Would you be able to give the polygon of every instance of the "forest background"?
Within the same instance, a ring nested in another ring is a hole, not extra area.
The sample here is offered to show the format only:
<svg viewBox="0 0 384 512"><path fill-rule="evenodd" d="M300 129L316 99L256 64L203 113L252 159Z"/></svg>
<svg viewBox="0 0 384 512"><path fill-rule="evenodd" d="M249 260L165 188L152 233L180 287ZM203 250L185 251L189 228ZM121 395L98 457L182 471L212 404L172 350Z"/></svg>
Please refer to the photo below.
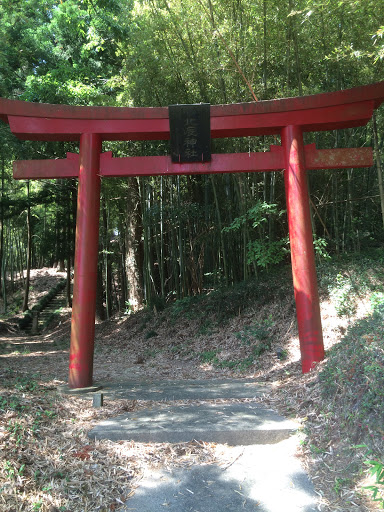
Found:
<svg viewBox="0 0 384 512"><path fill-rule="evenodd" d="M0 96L28 101L77 105L139 106L165 106L178 103L234 103L330 92L380 81L384 78L384 0L31 0L1 0L0 5ZM105 319L118 310L135 309L144 304L160 309L168 302L218 286L237 283L289 258L288 232L282 172L203 176L116 178L102 180L97 318ZM4 313L7 309L7 294L19 277L24 281L26 268L56 265L69 271L73 265L77 180L14 181L12 177L12 161L19 159L63 158L68 151L79 152L76 143L18 141L5 124L0 124L1 201L0 206L0 286ZM382 168L384 115L382 107L366 127L304 135L306 144L315 142L318 148L374 146L376 158L373 168L309 171L309 184L314 242L317 256L365 251L384 242L384 194L382 188ZM114 156L162 155L170 153L167 141L128 142L104 142L103 150L113 151ZM279 144L279 138L269 136L213 140L212 152L268 151L270 144ZM28 282L24 300L20 307L28 310Z"/></svg>

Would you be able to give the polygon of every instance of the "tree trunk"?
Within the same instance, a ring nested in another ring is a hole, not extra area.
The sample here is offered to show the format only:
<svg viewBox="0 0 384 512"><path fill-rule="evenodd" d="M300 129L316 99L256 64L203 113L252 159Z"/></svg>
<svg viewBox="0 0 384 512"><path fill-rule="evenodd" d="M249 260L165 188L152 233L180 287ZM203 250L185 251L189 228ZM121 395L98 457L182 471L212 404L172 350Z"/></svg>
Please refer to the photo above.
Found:
<svg viewBox="0 0 384 512"><path fill-rule="evenodd" d="M164 223L163 214L164 216L163 207L163 191L164 181L162 175L160 178L160 259L159 266L161 285L161 295L164 302L166 298L165 295L165 285L164 262Z"/></svg>
<svg viewBox="0 0 384 512"><path fill-rule="evenodd" d="M334 172L332 174L332 179L333 201L334 201L333 206L333 210L334 234L336 254L339 255L340 251L340 245L339 222L339 210L337 205L339 193L339 184L338 173ZM336 131L335 146L333 147L338 148L338 131Z"/></svg>
<svg viewBox="0 0 384 512"><path fill-rule="evenodd" d="M221 216L216 188L214 180L214 176L210 175L214 198L216 209L217 219L220 236L221 246L221 253L223 262L225 283L228 284L228 278L227 257L224 242L224 238L223 236Z"/></svg>
<svg viewBox="0 0 384 512"><path fill-rule="evenodd" d="M297 29L294 16L291 16L290 26L291 28L291 33L290 35L292 39L294 48L294 52L296 69L296 74L298 91L298 95L301 96L303 92L302 92L301 69L299 53L299 46L298 42ZM289 8L290 14L294 10L295 6L294 0L289 0Z"/></svg>
<svg viewBox="0 0 384 512"><path fill-rule="evenodd" d="M120 234L119 241L120 254L119 255L119 276L121 284L120 287L120 310L124 311L127 305L127 275L125 263L125 256L126 252L125 241L125 228L120 224L119 230Z"/></svg>
<svg viewBox="0 0 384 512"><path fill-rule="evenodd" d="M215 50L217 61L217 67L219 75L219 81L223 102L227 104L227 93L223 73L221 62L219 46L218 45L216 37L214 41ZM215 21L213 8L211 0L208 0L208 4L210 16L210 20L213 31L216 31L216 25Z"/></svg>
<svg viewBox="0 0 384 512"><path fill-rule="evenodd" d="M263 81L264 95L264 99L267 99L267 0L263 0L263 54L264 52L263 59Z"/></svg>
<svg viewBox="0 0 384 512"><path fill-rule="evenodd" d="M71 308L72 306L71 284L71 259L70 254L68 254L67 265L67 275L66 292L66 296L67 306Z"/></svg>
<svg viewBox="0 0 384 512"><path fill-rule="evenodd" d="M125 243L126 248L125 263L127 273L128 293L130 307L134 310L139 309L143 303L143 252L142 237L143 231L142 227L141 208L140 195L138 186L138 182L136 178L128 178L129 186L127 194L126 236Z"/></svg>
<svg viewBox="0 0 384 512"><path fill-rule="evenodd" d="M18 235L16 239L17 248L18 260L19 270L19 274L20 274L23 287L24 287L25 283L24 275L23 256L23 255L19 233L19 231L18 230ZM1 262L2 262L4 257L4 252L3 255Z"/></svg>
<svg viewBox="0 0 384 512"><path fill-rule="evenodd" d="M12 295L14 291L14 239L13 232L14 231L10 230L9 235L9 242L10 262L10 289Z"/></svg>
<svg viewBox="0 0 384 512"><path fill-rule="evenodd" d="M181 296L184 297L188 295L186 282L185 261L185 251L183 231L183 227L180 214L181 213L180 196L180 176L177 176L177 197L178 219L178 252L180 279L180 284Z"/></svg>
<svg viewBox="0 0 384 512"><path fill-rule="evenodd" d="M380 199L382 218L383 226L384 228L384 192L383 181L381 161L379 149L376 116L375 111L373 114L373 130L374 148L377 171Z"/></svg>
<svg viewBox="0 0 384 512"><path fill-rule="evenodd" d="M71 271L72 239L72 234L71 227L72 229L71 220L71 195L69 197L69 203L67 211L66 234L66 242L67 264L67 273L66 294L67 306L72 307L71 282ZM70 195L72 193L69 188Z"/></svg>
<svg viewBox="0 0 384 512"><path fill-rule="evenodd" d="M96 298L96 302L95 317L97 321L104 321L106 317L106 312L104 307L103 294L103 290L102 267L102 263L103 262L99 261L97 267L97 279Z"/></svg>
<svg viewBox="0 0 384 512"><path fill-rule="evenodd" d="M7 304L6 275L6 258L4 254L1 263L2 284L2 288L3 308L4 315L7 311Z"/></svg>
<svg viewBox="0 0 384 512"><path fill-rule="evenodd" d="M5 164L4 157L2 157L2 161L1 182L1 193L0 216L0 265L2 264L4 253L4 182L5 168ZM1 281L2 276L0 271L0 293L2 292Z"/></svg>
<svg viewBox="0 0 384 512"><path fill-rule="evenodd" d="M112 310L112 275L111 260L109 252L109 237L107 209L105 202L103 200L102 213L102 217L104 232L104 244L103 242L104 250L104 256L105 282L106 308L107 319L111 318Z"/></svg>
<svg viewBox="0 0 384 512"><path fill-rule="evenodd" d="M29 293L30 283L31 258L32 254L32 240L31 223L30 200L29 202L30 192L30 184L27 180L27 198L28 202L27 211L27 268L26 277L25 290L22 310L24 311L28 310Z"/></svg>

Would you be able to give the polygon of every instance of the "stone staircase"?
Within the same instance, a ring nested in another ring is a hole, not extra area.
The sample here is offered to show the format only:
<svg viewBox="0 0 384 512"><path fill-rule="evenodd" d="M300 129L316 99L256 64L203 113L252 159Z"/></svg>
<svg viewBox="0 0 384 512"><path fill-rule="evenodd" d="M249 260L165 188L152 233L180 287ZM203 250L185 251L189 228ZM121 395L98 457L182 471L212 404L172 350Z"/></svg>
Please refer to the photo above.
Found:
<svg viewBox="0 0 384 512"><path fill-rule="evenodd" d="M51 290L48 294L55 294L47 301L43 301L47 303L36 310L36 305L32 310L28 311L27 321L24 320L25 325L21 325L21 328L28 334L35 335L46 329L60 312L61 309L67 305L66 287L65 285L56 292Z"/></svg>
<svg viewBox="0 0 384 512"><path fill-rule="evenodd" d="M66 292L66 288L65 288L58 293L39 314L38 329L39 331L43 330L49 326L49 325L60 312L63 307L66 307L67 303Z"/></svg>

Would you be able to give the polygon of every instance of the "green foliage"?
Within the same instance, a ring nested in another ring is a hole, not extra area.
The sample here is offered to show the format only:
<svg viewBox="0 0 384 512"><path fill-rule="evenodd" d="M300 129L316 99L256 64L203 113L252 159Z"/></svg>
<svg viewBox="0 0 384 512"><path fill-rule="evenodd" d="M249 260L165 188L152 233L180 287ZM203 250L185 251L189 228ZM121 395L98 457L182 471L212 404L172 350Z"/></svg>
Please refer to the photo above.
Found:
<svg viewBox="0 0 384 512"><path fill-rule="evenodd" d="M384 396L384 343L383 314L375 313L365 319L360 321L350 328L342 343L332 349L328 355L327 364L321 372L319 376L324 396L332 399L339 414L349 426L350 429L356 429L360 423L360 428L364 418L373 426L382 424L384 420L384 412L382 407Z"/></svg>
<svg viewBox="0 0 384 512"><path fill-rule="evenodd" d="M40 511L43 505L43 501L41 500L38 501L34 503L33 504L33 509L32 507L33 512L37 512Z"/></svg>
<svg viewBox="0 0 384 512"><path fill-rule="evenodd" d="M13 382L13 386L19 391L34 392L38 390L39 390L39 385L37 381L35 379L36 375L34 375L30 377L28 376L19 376L15 378Z"/></svg>
<svg viewBox="0 0 384 512"><path fill-rule="evenodd" d="M249 241L247 245L247 263L255 262L260 267L265 268L280 263L284 258L288 250L288 236L276 241L271 240L265 234L260 238ZM269 216L279 217L284 214L284 210L279 210L277 204L269 204L265 202L259 201L254 205L245 214L237 218L227 227L223 228L223 231L229 233L233 231L238 231L244 226L250 224L254 230L267 223Z"/></svg>
<svg viewBox="0 0 384 512"><path fill-rule="evenodd" d="M315 255L316 255L318 259L328 260L332 258L331 257L326 248L327 248L328 244L326 240L325 239L320 237L314 236L313 245L314 245Z"/></svg>
<svg viewBox="0 0 384 512"><path fill-rule="evenodd" d="M278 268L274 274L271 270L268 280L251 279L235 284L230 287L219 287L205 295L187 297L176 301L167 307L166 312L173 322L181 318L188 319L200 319L199 334L210 334L214 329L238 315L250 305L264 304L277 295L283 298L291 291L291 272L289 267ZM254 324L251 329L259 332L270 329L274 324L268 317L260 325Z"/></svg>
<svg viewBox="0 0 384 512"><path fill-rule="evenodd" d="M369 486L365 486L364 488L371 491L373 501L379 502L379 503L384 510L384 465L382 462L375 460L368 460L363 463L370 467L368 472L371 476L375 478L375 483Z"/></svg>
<svg viewBox="0 0 384 512"><path fill-rule="evenodd" d="M203 363L213 364L212 365L218 368L227 368L241 372L245 371L254 364L256 359L269 348L270 348L269 344L261 343L257 345L252 347L251 352L247 357L240 359L222 359L219 357L220 351L218 350L208 350L203 352L199 354L199 360Z"/></svg>
<svg viewBox="0 0 384 512"><path fill-rule="evenodd" d="M143 357L146 359L148 359L156 357L157 354L161 353L161 350L159 349L151 348L144 350Z"/></svg>
<svg viewBox="0 0 384 512"><path fill-rule="evenodd" d="M16 395L8 395L6 396L0 396L0 410L4 412L7 410L11 410L19 412L19 411L23 411L25 407L21 402L19 397Z"/></svg>
<svg viewBox="0 0 384 512"><path fill-rule="evenodd" d="M242 344L248 346L252 344L256 341L264 342L270 335L270 329L275 325L271 316L262 322L256 322L249 326L245 326L243 330L235 334L237 338L241 340Z"/></svg>
<svg viewBox="0 0 384 512"><path fill-rule="evenodd" d="M147 331L145 335L145 339L149 339L153 337L155 337L159 334L154 330L150 330L148 331Z"/></svg>
<svg viewBox="0 0 384 512"><path fill-rule="evenodd" d="M199 356L200 361L203 363L214 363L212 362L218 363L218 360L217 355L219 351L217 350L210 350L206 351L203 351Z"/></svg>
<svg viewBox="0 0 384 512"><path fill-rule="evenodd" d="M198 330L198 334L203 336L206 335L211 335L213 331L213 328L212 321L208 319L206 320L204 320L200 325Z"/></svg>
<svg viewBox="0 0 384 512"><path fill-rule="evenodd" d="M175 320L181 317L190 318L195 318L197 313L196 306L200 299L196 296L189 296L182 299L177 300L171 305L170 312L171 317Z"/></svg>
<svg viewBox="0 0 384 512"><path fill-rule="evenodd" d="M384 26L382 26L373 34L372 38L374 42L375 47L373 53L372 51L372 55L374 58L374 63L376 63L380 60L384 60L384 44L383 40L384 30Z"/></svg>
<svg viewBox="0 0 384 512"><path fill-rule="evenodd" d="M8 423L7 428L6 426L7 430L11 435L11 436L14 440L17 447L18 446L25 443L25 430L21 423L17 421L11 421L11 419Z"/></svg>
<svg viewBox="0 0 384 512"><path fill-rule="evenodd" d="M353 284L349 275L344 275L340 273L336 276L336 282L332 286L330 294L333 303L339 317L345 316L349 317L353 315L356 311L357 304L356 303L356 297L354 292L355 290Z"/></svg>
<svg viewBox="0 0 384 512"><path fill-rule="evenodd" d="M271 204L259 201L248 210L246 214L236 218L231 224L231 225L223 229L224 232L236 231L240 229L243 225L250 221L253 228L256 228L263 224L267 222L268 215L274 214L280 216L285 212L283 211L278 211L278 204Z"/></svg>
<svg viewBox="0 0 384 512"><path fill-rule="evenodd" d="M383 314L384 312L384 293L382 292L375 292L370 296L370 300L372 312L380 313Z"/></svg>
<svg viewBox="0 0 384 512"><path fill-rule="evenodd" d="M200 361L204 363L209 363L218 368L228 368L235 369L241 372L246 370L253 365L256 359L260 357L263 353L271 348L271 340L269 339L269 329L275 324L270 317L263 322L255 323L251 326L247 326L241 331L235 334L236 337L241 340L242 344L250 348L250 354L244 358L231 360L219 358L220 351L219 349L203 351L199 356Z"/></svg>
<svg viewBox="0 0 384 512"><path fill-rule="evenodd" d="M267 240L263 241L258 240L248 243L248 253L247 260L249 264L255 261L257 265L263 268L267 268L271 265L276 265L282 261L288 252L287 246L288 244L288 237L287 237L278 241L271 241Z"/></svg>
<svg viewBox="0 0 384 512"><path fill-rule="evenodd" d="M351 479L347 478L342 478L338 477L335 479L334 490L338 495L342 490L342 488L351 483Z"/></svg>
<svg viewBox="0 0 384 512"><path fill-rule="evenodd" d="M131 315L134 311L135 301L130 299L131 300L125 301L125 306L124 315L128 315L127 316Z"/></svg>
<svg viewBox="0 0 384 512"><path fill-rule="evenodd" d="M191 357L194 355L193 351L190 347L188 342L184 342L186 343L183 343L171 346L169 350L172 354L176 354L182 357Z"/></svg>
<svg viewBox="0 0 384 512"><path fill-rule="evenodd" d="M7 477L11 480L17 479L17 477L22 477L25 469L25 464L22 464L18 467L14 466L10 461L6 460L5 460L3 464L4 473L5 473Z"/></svg>

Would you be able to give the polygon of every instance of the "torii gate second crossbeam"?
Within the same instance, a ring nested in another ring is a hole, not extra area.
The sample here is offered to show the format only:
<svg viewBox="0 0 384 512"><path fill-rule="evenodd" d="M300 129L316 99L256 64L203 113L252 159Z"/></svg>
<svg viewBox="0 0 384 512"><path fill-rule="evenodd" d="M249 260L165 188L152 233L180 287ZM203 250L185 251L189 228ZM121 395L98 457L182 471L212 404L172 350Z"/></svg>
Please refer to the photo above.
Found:
<svg viewBox="0 0 384 512"><path fill-rule="evenodd" d="M78 192L74 288L69 370L69 385L72 389L92 386L100 197L100 177L222 173L284 170L293 278L303 372L309 372L315 363L323 359L324 353L306 173L307 169L362 167L373 165L372 148L357 148L317 150L315 145L303 146L303 132L331 130L365 125L371 119L373 112L384 100L384 82L347 90L304 97L228 105L210 106L212 138L251 136L274 134L281 135L281 146L271 146L271 151L264 153L223 154L212 155L211 161L204 163L172 163L171 158L158 156L115 158L109 153L102 153L102 140L167 140L170 136L168 108L84 107L38 104L0 98L0 118L9 124L12 132L21 139L38 140L80 141L80 154L67 154L67 159L19 161L14 163L14 175L15 179L78 178Z"/></svg>

